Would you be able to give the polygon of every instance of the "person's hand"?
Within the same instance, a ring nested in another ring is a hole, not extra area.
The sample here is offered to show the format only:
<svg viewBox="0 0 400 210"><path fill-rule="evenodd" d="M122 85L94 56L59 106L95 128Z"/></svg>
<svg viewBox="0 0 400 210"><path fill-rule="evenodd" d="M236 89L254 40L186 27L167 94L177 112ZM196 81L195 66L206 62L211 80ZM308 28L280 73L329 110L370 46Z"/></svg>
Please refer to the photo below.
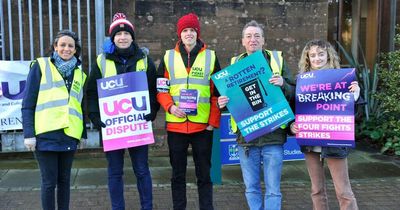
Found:
<svg viewBox="0 0 400 210"><path fill-rule="evenodd" d="M348 87L350 92L354 92L354 93L358 91L359 92L360 92L360 88L357 81L352 81L350 86Z"/></svg>
<svg viewBox="0 0 400 210"><path fill-rule="evenodd" d="M97 115L99 114L93 113L89 113L88 118L89 116L89 118L93 124L97 129L104 128L106 127L106 124L102 122L99 116Z"/></svg>
<svg viewBox="0 0 400 210"><path fill-rule="evenodd" d="M176 105L172 105L170 108L170 113L179 118L183 118L186 117L186 113L179 109Z"/></svg>
<svg viewBox="0 0 400 210"><path fill-rule="evenodd" d="M106 126L106 124L102 122L100 118L94 118L93 120L92 118L92 123L98 128L105 128Z"/></svg>
<svg viewBox="0 0 400 210"><path fill-rule="evenodd" d="M217 104L219 109L220 109L224 108L229 101L229 98L226 96L219 96L218 99Z"/></svg>
<svg viewBox="0 0 400 210"><path fill-rule="evenodd" d="M296 123L294 121L290 126L290 131L294 134L295 134L299 133L299 129Z"/></svg>
<svg viewBox="0 0 400 210"><path fill-rule="evenodd" d="M154 121L156 117L156 114L150 113L145 115L144 114L144 119L147 121Z"/></svg>
<svg viewBox="0 0 400 210"><path fill-rule="evenodd" d="M350 92L354 93L354 97L357 102L358 97L359 99L360 92L360 88L357 81L352 81L350 86L348 87Z"/></svg>
<svg viewBox="0 0 400 210"><path fill-rule="evenodd" d="M269 79L269 81L270 83L276 86L282 86L283 84L283 77L279 75L275 75L273 76Z"/></svg>
<svg viewBox="0 0 400 210"><path fill-rule="evenodd" d="M79 149L83 149L86 148L87 143L87 139L83 138L81 138L81 140L79 142Z"/></svg>
<svg viewBox="0 0 400 210"><path fill-rule="evenodd" d="M36 138L34 137L30 138L26 138L24 139L24 143L25 147L29 150L27 151L33 151L31 152L35 151L36 143Z"/></svg>
<svg viewBox="0 0 400 210"><path fill-rule="evenodd" d="M208 125L206 128L206 130L211 131L215 128L211 125Z"/></svg>

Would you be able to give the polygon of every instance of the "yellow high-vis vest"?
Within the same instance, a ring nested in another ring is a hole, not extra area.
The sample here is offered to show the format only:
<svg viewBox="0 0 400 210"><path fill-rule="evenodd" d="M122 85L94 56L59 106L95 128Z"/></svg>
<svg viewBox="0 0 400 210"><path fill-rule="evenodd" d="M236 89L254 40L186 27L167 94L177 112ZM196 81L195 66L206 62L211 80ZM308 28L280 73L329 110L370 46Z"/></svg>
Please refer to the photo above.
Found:
<svg viewBox="0 0 400 210"><path fill-rule="evenodd" d="M83 132L83 118L81 105L83 96L83 88L86 78L86 74L79 68L74 69L74 75L69 94L62 77L52 62L51 62L49 57L46 57L37 59L42 74L35 112L35 133L36 135L55 130L63 129L65 134L78 140L80 140Z"/></svg>
<svg viewBox="0 0 400 210"><path fill-rule="evenodd" d="M283 59L282 52L280 51L275 51L265 50L265 54L266 52L269 56L270 54L270 65L273 75L281 75L282 73L283 63ZM231 58L231 65L237 62L243 58L246 53L243 53L238 56L234 57ZM232 131L235 133L237 132L238 128L236 123L234 119L231 114L230 120L231 120ZM285 129L286 128L286 124L282 125L281 124L281 129Z"/></svg>
<svg viewBox="0 0 400 210"><path fill-rule="evenodd" d="M117 72L115 64L113 60L106 59L105 54L102 53L97 56L97 64L101 72L103 78L104 78L117 75ZM145 57L137 61L136 66L136 71L147 71L147 56L145 56Z"/></svg>
<svg viewBox="0 0 400 210"><path fill-rule="evenodd" d="M197 123L208 123L210 111L210 100L211 96L210 87L210 79L214 69L216 57L215 52L207 49L199 52L193 64L189 73L187 72L186 67L181 57L180 53L173 49L165 51L164 62L169 75L170 87L169 92L173 100L175 105L179 107L179 98L181 89L193 89L197 90L199 94L197 110L197 115L187 115L186 118L179 118L167 112L166 117L166 122L184 122L187 120Z"/></svg>

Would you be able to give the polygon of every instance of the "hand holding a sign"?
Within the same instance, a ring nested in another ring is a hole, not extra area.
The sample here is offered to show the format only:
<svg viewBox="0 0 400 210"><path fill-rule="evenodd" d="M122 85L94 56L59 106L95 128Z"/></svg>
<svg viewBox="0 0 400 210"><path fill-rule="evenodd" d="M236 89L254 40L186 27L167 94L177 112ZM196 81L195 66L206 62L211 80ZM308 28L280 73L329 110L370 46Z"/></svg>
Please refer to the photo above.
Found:
<svg viewBox="0 0 400 210"><path fill-rule="evenodd" d="M297 124L294 122L290 125L290 131L294 134L295 134L299 133L299 129Z"/></svg>
<svg viewBox="0 0 400 210"><path fill-rule="evenodd" d="M352 81L350 86L349 87L349 91L354 93L354 97L357 102L358 97L359 99L360 92L360 88L357 81Z"/></svg>
<svg viewBox="0 0 400 210"><path fill-rule="evenodd" d="M182 118L186 117L186 113L178 108L177 106L173 105L172 105L169 110L169 112L177 117Z"/></svg>
<svg viewBox="0 0 400 210"><path fill-rule="evenodd" d="M269 80L270 83L276 86L283 86L283 77L280 75L276 75L272 76Z"/></svg>
<svg viewBox="0 0 400 210"><path fill-rule="evenodd" d="M229 101L229 98L226 96L222 96L218 97L218 99L217 104L219 109L223 109Z"/></svg>
<svg viewBox="0 0 400 210"><path fill-rule="evenodd" d="M88 116L89 118L93 124L97 129L104 128L106 127L106 124L101 121L99 114L91 113L90 112Z"/></svg>
<svg viewBox="0 0 400 210"><path fill-rule="evenodd" d="M154 121L156 117L156 114L152 113L144 115L144 119L147 121Z"/></svg>

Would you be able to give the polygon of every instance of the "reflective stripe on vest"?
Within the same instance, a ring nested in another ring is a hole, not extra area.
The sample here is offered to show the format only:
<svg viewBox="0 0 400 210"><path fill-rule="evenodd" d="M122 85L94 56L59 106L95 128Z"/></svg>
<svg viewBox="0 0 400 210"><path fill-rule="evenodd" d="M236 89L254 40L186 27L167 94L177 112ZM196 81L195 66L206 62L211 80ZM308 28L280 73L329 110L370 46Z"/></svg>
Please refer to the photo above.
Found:
<svg viewBox="0 0 400 210"><path fill-rule="evenodd" d="M98 55L97 60L97 64L101 72L103 78L112 76L117 75L117 72L116 67L114 61L105 58L105 54L101 53L103 54ZM145 56L145 57L137 61L136 66L136 71L147 71L147 56Z"/></svg>
<svg viewBox="0 0 400 210"><path fill-rule="evenodd" d="M169 92L176 106L179 106L179 95L181 89L195 89L199 91L199 97L197 111L197 115L190 115L185 118L179 118L167 112L166 117L166 122L183 122L187 120L198 123L207 123L210 112L210 100L211 96L210 89L210 79L214 69L216 57L214 51L206 49L198 53L189 73L187 72L186 67L181 57L180 53L173 49L171 50L167 50L164 58L164 62L170 78L170 88Z"/></svg>
<svg viewBox="0 0 400 210"><path fill-rule="evenodd" d="M283 60L282 52L273 50L274 51L266 50L265 51L269 56L270 54L270 65L273 75L280 75L282 74ZM235 134L236 133L238 129L237 124L232 115L231 116L230 118L231 122L232 130ZM243 58L246 53L243 53L238 56L231 58L231 65L237 62ZM281 125L281 129L285 129L287 126L288 125L285 124Z"/></svg>
<svg viewBox="0 0 400 210"><path fill-rule="evenodd" d="M273 75L281 75L282 72L283 62L282 52L273 50L274 51L269 50L265 50L265 54L266 52L269 56L270 54L270 66L273 73ZM246 53L243 53L238 56L231 58L231 65L237 62L243 58Z"/></svg>
<svg viewBox="0 0 400 210"><path fill-rule="evenodd" d="M80 140L83 129L83 119L81 105L83 94L83 86L86 79L86 74L79 68L74 69L74 76L69 94L65 84L65 83L62 77L50 59L49 57L37 59L42 74L35 113L35 131L36 135L47 132L56 130L63 129L65 134L76 139Z"/></svg>

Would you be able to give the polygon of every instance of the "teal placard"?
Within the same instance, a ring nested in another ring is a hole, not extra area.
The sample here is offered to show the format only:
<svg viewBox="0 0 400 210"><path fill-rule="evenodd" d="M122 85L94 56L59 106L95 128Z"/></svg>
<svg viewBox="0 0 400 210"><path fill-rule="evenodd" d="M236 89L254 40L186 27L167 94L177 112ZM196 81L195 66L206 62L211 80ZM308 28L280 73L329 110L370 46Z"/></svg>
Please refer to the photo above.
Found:
<svg viewBox="0 0 400 210"><path fill-rule="evenodd" d="M247 142L265 134L273 131L277 129L282 125L287 123L294 119L294 115L280 87L270 84L268 80L272 77L272 72L261 51L258 51L234 64L223 69L212 76L213 81L221 95L229 96L229 103L226 105L235 120L242 134Z"/></svg>

